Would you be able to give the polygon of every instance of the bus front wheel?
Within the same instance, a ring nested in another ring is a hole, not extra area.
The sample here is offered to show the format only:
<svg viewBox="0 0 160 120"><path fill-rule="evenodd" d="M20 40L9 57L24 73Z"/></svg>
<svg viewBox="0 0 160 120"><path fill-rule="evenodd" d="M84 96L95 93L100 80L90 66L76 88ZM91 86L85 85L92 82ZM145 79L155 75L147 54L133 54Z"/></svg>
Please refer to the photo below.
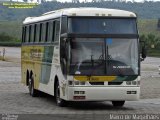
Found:
<svg viewBox="0 0 160 120"><path fill-rule="evenodd" d="M62 107L66 106L66 101L60 98L60 87L58 81L56 84L56 90L55 88L56 92L55 90L56 103L58 106Z"/></svg>
<svg viewBox="0 0 160 120"><path fill-rule="evenodd" d="M112 101L113 106L116 107L122 107L124 105L125 101Z"/></svg>

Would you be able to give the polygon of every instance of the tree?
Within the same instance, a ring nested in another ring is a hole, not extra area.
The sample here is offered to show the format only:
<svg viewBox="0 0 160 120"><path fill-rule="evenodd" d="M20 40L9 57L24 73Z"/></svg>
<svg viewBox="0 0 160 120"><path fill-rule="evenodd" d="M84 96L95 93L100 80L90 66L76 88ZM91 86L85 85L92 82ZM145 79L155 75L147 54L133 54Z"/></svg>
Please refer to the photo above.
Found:
<svg viewBox="0 0 160 120"><path fill-rule="evenodd" d="M156 36L152 34L148 34L147 38L147 42L150 47L152 48L156 48L156 46L160 43L160 39L158 38L156 38Z"/></svg>

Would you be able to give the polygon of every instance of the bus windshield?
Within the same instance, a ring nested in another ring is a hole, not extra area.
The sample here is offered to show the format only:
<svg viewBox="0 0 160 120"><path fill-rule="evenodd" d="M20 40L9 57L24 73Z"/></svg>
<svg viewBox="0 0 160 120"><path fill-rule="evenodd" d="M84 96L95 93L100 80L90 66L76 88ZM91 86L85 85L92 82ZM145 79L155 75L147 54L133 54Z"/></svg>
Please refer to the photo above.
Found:
<svg viewBox="0 0 160 120"><path fill-rule="evenodd" d="M138 75L138 56L137 39L125 38L124 39L118 38L75 38L71 40L70 45L71 51L70 70L70 74L79 75Z"/></svg>
<svg viewBox="0 0 160 120"><path fill-rule="evenodd" d="M73 17L68 19L68 27L69 33L88 34L137 34L136 21L136 19L134 18L83 18Z"/></svg>

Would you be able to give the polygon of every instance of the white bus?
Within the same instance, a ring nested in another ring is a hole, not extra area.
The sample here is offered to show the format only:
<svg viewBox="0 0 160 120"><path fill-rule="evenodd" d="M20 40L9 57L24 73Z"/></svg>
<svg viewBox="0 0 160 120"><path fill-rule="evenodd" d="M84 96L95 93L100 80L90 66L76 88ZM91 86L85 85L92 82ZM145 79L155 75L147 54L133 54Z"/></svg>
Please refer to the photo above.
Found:
<svg viewBox="0 0 160 120"><path fill-rule="evenodd" d="M112 101L113 106L123 106L126 101L138 100L140 95L140 63L139 40L136 18L136 14L132 12L114 9L94 8L68 8L59 10L48 12L38 17L29 17L25 19L23 23L22 46L22 83L28 86L30 95L34 97L38 95L40 90L41 91L51 95L56 96L56 102L58 106L65 106L68 101ZM142 58L146 58L143 50L142 52Z"/></svg>

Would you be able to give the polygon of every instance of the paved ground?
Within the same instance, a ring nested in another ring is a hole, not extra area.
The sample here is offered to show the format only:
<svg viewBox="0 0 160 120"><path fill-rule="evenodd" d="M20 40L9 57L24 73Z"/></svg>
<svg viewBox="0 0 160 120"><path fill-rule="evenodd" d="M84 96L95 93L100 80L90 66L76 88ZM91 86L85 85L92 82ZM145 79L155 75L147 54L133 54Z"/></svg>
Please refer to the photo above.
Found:
<svg viewBox="0 0 160 120"><path fill-rule="evenodd" d="M77 119L83 119L80 116L88 115L101 114L105 115L110 114L138 114L142 113L144 114L148 113L153 114L160 114L160 76L158 71L158 67L160 64L160 58L153 58L149 57L143 62L142 63L142 70L141 75L142 73L141 88L141 100L139 101L126 102L125 106L122 108L114 108L110 102L93 102L89 103L85 102L77 103L70 103L67 107L61 108L56 106L54 97L50 96L45 96L41 97L33 98L29 96L27 87L23 86L20 82L21 77L20 76L20 64L19 60L14 59L14 61L12 62L0 61L0 113L4 113L25 114L53 114L55 115L60 114L63 119L68 119L62 116L65 115L70 115L72 116L67 118L69 119L73 118L72 117L77 115L76 120ZM12 56L10 57L17 58L13 55L19 56L18 59L20 59L20 49L18 48L10 48L7 50L13 52L7 54ZM93 117L97 117L98 115L97 116L85 117L84 118L93 119ZM57 119L61 116L56 116L55 119ZM43 117L47 119L47 116ZM21 118L26 118L26 116Z"/></svg>

